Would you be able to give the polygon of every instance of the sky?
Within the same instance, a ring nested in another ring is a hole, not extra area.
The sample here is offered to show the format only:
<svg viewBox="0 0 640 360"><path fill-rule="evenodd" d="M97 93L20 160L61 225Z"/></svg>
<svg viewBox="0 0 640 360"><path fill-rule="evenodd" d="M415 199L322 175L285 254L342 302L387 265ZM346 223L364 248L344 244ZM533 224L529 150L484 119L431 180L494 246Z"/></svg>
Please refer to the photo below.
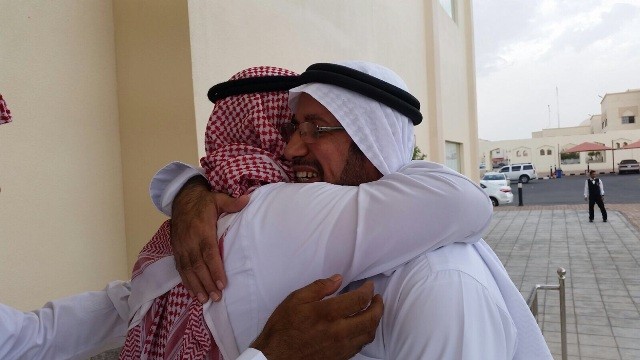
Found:
<svg viewBox="0 0 640 360"><path fill-rule="evenodd" d="M558 127L558 114L560 127L576 126L593 114L600 114L600 97L606 94L640 88L640 0L473 0L479 137L488 140L530 139L532 131Z"/></svg>

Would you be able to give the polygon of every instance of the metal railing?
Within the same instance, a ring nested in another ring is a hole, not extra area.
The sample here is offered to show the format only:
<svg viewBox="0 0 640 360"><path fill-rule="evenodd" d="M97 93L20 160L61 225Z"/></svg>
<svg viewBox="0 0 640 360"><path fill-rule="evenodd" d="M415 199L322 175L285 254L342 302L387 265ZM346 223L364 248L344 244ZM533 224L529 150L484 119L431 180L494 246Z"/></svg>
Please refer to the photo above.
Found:
<svg viewBox="0 0 640 360"><path fill-rule="evenodd" d="M561 343L561 352L562 360L567 360L567 342L566 319L565 288L566 270L560 266L557 270L559 285L550 285L538 284L534 286L528 298L527 303L532 313L538 322L538 290L558 290L559 292L560 311Z"/></svg>

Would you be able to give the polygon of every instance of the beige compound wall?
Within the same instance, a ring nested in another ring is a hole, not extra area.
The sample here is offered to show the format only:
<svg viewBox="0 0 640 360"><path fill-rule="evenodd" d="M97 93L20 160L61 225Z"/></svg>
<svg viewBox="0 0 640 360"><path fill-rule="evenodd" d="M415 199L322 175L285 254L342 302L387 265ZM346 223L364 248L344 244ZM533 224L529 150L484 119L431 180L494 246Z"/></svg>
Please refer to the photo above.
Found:
<svg viewBox="0 0 640 360"><path fill-rule="evenodd" d="M602 120L606 119L606 125L602 131L608 132L610 131L629 130L640 129L640 90L629 90L629 91L618 93L607 93L601 102ZM635 123L629 124L622 124L622 116L635 116Z"/></svg>
<svg viewBox="0 0 640 360"><path fill-rule="evenodd" d="M444 140L461 142L463 151L463 172L471 176L477 171L474 160L477 156L477 129L471 5L465 1L457 2L456 22L449 17L437 1L408 1L398 2L361 0L346 2L339 0L317 2L307 1L245 1L237 2L192 0L189 4L195 102L198 134L202 134L212 106L206 99L206 92L212 84L225 80L242 68L265 64L285 67L300 72L312 63L325 61L364 60L380 63L396 71L407 83L412 93L420 100L425 121L416 128L416 142L431 161L444 162ZM198 136L200 154L203 150L202 136Z"/></svg>
<svg viewBox="0 0 640 360"><path fill-rule="evenodd" d="M77 1L48 2L36 1L2 1L0 8L0 89L14 115L14 122L0 127L0 301L24 310L42 306L46 300L82 291L100 289L110 280L127 277L118 112L117 108L112 9L110 1Z"/></svg>
<svg viewBox="0 0 640 360"><path fill-rule="evenodd" d="M176 160L196 164L198 160L194 102L189 33L189 22L186 1L116 0L113 4L117 68L117 91L119 106L122 153L123 183L126 229L128 268L132 267L142 246L148 241L166 218L154 208L149 197L149 183L156 171L169 162Z"/></svg>
<svg viewBox="0 0 640 360"><path fill-rule="evenodd" d="M588 152L580 152L580 163L560 165L560 160L558 156L558 152L570 147L586 142L597 142L616 149L618 142L622 148L624 142L631 143L640 139L640 129L627 131L614 131L597 134L579 134L568 136L560 136L525 139L494 141L488 141L484 140L480 142L480 159L485 158L489 170L491 162L491 149L501 149L503 154L507 155L511 163L532 162L536 168L539 176L548 176L550 167L556 167L560 166L565 173L583 173L587 168ZM614 156L610 150L604 152L604 162L590 163L588 168L603 172L617 172L617 164L623 159L635 159L640 161L640 149L615 150ZM546 149L552 150L552 155L546 155ZM545 149L545 155L540 155L540 149ZM527 156L522 155L526 149ZM517 156L518 150L521 156Z"/></svg>
<svg viewBox="0 0 640 360"><path fill-rule="evenodd" d="M359 0L345 2L341 0L315 1L298 1L280 0L268 1L250 0L230 2L221 0L201 1L189 1L194 88L198 134L198 150L203 153L202 135L212 107L206 97L207 90L215 83L226 80L232 75L243 68L259 65L278 65L301 73L311 63L351 60L365 60L382 64L396 71L407 83L412 93L420 99L424 110L428 105L425 84L427 80L426 57L430 45L425 36L425 4L432 3L414 0L399 2ZM422 134L417 137L422 143L422 150L426 149L426 137ZM428 127L421 125L418 132L426 132Z"/></svg>

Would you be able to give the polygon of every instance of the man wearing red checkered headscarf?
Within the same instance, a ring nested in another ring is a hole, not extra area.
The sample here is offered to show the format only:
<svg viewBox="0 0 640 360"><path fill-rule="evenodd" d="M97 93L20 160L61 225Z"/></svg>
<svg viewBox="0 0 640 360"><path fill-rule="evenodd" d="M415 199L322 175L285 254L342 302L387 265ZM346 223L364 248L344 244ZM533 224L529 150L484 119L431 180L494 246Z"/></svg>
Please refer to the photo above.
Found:
<svg viewBox="0 0 640 360"><path fill-rule="evenodd" d="M226 193L236 197L249 193L262 184L291 181L290 167L281 160L285 144L280 134L279 128L291 118L286 90L245 94L227 97L216 102L206 130L205 142L207 155L200 160L213 190ZM178 284L169 291L157 297L140 322L129 331L120 359L170 359L179 358L220 360L222 356L203 318L203 305L191 296L182 284ZM158 260L172 255L170 243L170 221L166 221L151 240L142 250L134 267L132 279L136 279L143 271ZM233 76L232 80L271 76L293 76L298 75L286 69L265 66L246 69ZM223 246L223 238L218 245Z"/></svg>
<svg viewBox="0 0 640 360"><path fill-rule="evenodd" d="M8 108L6 103L1 94L0 95L0 125L3 124L8 123L12 121L11 111Z"/></svg>

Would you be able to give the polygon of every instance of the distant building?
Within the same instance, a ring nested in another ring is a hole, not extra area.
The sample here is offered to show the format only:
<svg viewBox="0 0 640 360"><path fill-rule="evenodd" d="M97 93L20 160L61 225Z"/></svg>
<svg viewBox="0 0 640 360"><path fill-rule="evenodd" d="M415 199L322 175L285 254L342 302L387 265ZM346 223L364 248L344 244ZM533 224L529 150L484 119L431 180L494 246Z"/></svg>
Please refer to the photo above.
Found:
<svg viewBox="0 0 640 360"><path fill-rule="evenodd" d="M521 139L494 141L480 140L480 162L489 170L502 164L532 162L536 168L539 176L548 176L552 168L561 168L565 174L583 174L588 168L603 172L612 172L617 171L617 163L623 159L635 159L640 160L640 149L622 149L625 145L640 140L640 124L638 118L640 107L640 89L631 89L624 92L608 93L601 99L601 114L593 115L577 126L570 127L543 129L532 133L531 139ZM605 151L563 154L563 151L584 142L599 143L614 149Z"/></svg>

